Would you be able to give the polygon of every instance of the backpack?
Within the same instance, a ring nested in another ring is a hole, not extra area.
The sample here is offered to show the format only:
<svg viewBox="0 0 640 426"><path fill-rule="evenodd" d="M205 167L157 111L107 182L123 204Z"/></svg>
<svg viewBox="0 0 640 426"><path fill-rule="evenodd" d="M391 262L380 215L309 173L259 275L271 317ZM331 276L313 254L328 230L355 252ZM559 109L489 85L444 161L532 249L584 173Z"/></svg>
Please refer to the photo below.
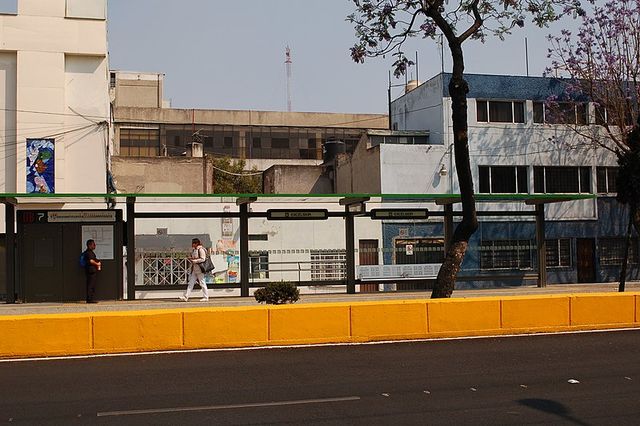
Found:
<svg viewBox="0 0 640 426"><path fill-rule="evenodd" d="M79 259L79 263L80 267L85 268L87 267L86 256L85 257L86 252L87 251L83 252L82 252Z"/></svg>

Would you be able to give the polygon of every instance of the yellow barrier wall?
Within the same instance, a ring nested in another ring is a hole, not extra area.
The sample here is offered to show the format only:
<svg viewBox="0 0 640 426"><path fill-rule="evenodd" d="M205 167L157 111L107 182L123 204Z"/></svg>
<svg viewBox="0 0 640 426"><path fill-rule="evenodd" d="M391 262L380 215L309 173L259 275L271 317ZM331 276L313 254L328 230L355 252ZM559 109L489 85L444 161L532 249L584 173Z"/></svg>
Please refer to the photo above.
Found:
<svg viewBox="0 0 640 426"><path fill-rule="evenodd" d="M192 311L184 311L184 347L189 349L198 348L233 347L267 345L268 341L269 324L268 319L268 312L266 308L256 307L244 308L230 308L208 309L204 308Z"/></svg>
<svg viewBox="0 0 640 426"><path fill-rule="evenodd" d="M46 315L32 315L0 317L0 358L97 354L126 352L322 343L357 342L503 334L631 327L640 328L640 293L523 296L519 297L492 297L469 299L421 300L241 307L235 308L210 308Z"/></svg>

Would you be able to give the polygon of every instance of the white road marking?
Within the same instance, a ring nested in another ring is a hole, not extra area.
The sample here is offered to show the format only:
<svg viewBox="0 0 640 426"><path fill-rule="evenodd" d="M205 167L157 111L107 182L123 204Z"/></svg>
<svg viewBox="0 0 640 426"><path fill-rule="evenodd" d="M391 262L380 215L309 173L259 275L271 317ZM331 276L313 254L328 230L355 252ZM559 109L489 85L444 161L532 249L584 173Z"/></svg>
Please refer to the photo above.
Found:
<svg viewBox="0 0 640 426"><path fill-rule="evenodd" d="M0 363L47 361L74 360L99 358L122 357L157 355L198 353L247 351L267 350L290 349L303 349L321 347L333 347L356 346L397 344L416 343L436 343L446 341L473 340L531 337L561 335L602 333L632 331L639 331L640 328L623 328L596 330L586 330L555 332L499 335L477 336L470 336L443 338L435 338L366 342L342 343L331 343L300 345L282 345L250 347L199 349L193 349L120 353L85 355L40 357L12 359L0 359Z"/></svg>
<svg viewBox="0 0 640 426"><path fill-rule="evenodd" d="M100 412L96 414L98 417L121 416L149 414L157 414L183 412L206 411L233 409L268 407L299 405L338 402L358 401L362 398L356 396L346 397L300 400L262 403L232 404L228 405L206 406L184 407L133 410L123 411Z"/></svg>

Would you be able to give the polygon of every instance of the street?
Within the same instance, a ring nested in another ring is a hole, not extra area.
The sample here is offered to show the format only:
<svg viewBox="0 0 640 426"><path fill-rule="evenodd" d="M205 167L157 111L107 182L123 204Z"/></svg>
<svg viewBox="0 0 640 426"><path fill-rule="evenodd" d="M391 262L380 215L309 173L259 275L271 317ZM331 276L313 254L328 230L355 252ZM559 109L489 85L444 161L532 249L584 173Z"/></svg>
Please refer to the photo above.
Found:
<svg viewBox="0 0 640 426"><path fill-rule="evenodd" d="M0 423L23 424L328 424L608 424L637 424L640 415L640 330L607 332L452 340L383 344L200 352L0 363Z"/></svg>

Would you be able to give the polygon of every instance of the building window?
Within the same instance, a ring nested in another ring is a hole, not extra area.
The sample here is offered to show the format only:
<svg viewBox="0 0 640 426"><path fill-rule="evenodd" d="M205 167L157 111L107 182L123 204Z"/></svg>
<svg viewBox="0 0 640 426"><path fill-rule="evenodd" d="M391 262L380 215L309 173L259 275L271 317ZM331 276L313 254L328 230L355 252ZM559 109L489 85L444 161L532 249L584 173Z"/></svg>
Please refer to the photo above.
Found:
<svg viewBox="0 0 640 426"><path fill-rule="evenodd" d="M509 269L532 269L534 249L531 240L485 240L480 243L480 267L484 270Z"/></svg>
<svg viewBox="0 0 640 426"><path fill-rule="evenodd" d="M269 255L267 251L253 251L249 252L250 270L250 277L253 279L264 279L269 278Z"/></svg>
<svg viewBox="0 0 640 426"><path fill-rule="evenodd" d="M399 238L394 241L395 249L395 264L441 264L444 260L445 255L444 248L444 238Z"/></svg>
<svg viewBox="0 0 640 426"><path fill-rule="evenodd" d="M311 281L337 280L341 280L345 278L346 274L346 250L339 249L337 250L310 250L311 276Z"/></svg>
<svg viewBox="0 0 640 426"><path fill-rule="evenodd" d="M546 267L571 267L571 240L567 238L563 239L550 239L546 240Z"/></svg>
<svg viewBox="0 0 640 426"><path fill-rule="evenodd" d="M477 113L477 122L484 122L509 123L525 123L524 112L524 102L520 101L491 101L479 100L476 101Z"/></svg>
<svg viewBox="0 0 640 426"><path fill-rule="evenodd" d="M591 193L591 167L567 167L561 166L557 167L541 166L534 166L534 193Z"/></svg>
<svg viewBox="0 0 640 426"><path fill-rule="evenodd" d="M588 124L588 104L584 103L562 102L557 102L552 105L548 105L543 102L533 101L534 123L559 124L565 124L584 125Z"/></svg>
<svg viewBox="0 0 640 426"><path fill-rule="evenodd" d="M106 7L105 0L93 0L89 1L85 0L66 0L66 17L69 18L94 19L98 19L102 20L106 19Z"/></svg>
<svg viewBox="0 0 640 426"><path fill-rule="evenodd" d="M599 238L599 249L600 265L621 265L623 261L625 253L625 238L615 237L610 238ZM632 238L629 250L629 262L635 264L639 263L638 248L638 238Z"/></svg>
<svg viewBox="0 0 640 426"><path fill-rule="evenodd" d="M18 0L0 0L0 14L15 15L17 14L18 8Z"/></svg>
<svg viewBox="0 0 640 426"><path fill-rule="evenodd" d="M480 193L528 193L528 175L526 166L479 166Z"/></svg>
<svg viewBox="0 0 640 426"><path fill-rule="evenodd" d="M117 77L116 73L112 72L110 74L110 88L114 88L116 87L116 83Z"/></svg>
<svg viewBox="0 0 640 426"><path fill-rule="evenodd" d="M120 128L120 144L119 155L121 156L138 157L149 157L158 156L160 152L159 133L159 129L155 128Z"/></svg>
<svg viewBox="0 0 640 426"><path fill-rule="evenodd" d="M597 192L601 194L613 194L617 192L617 179L619 168L617 167L597 167Z"/></svg>

